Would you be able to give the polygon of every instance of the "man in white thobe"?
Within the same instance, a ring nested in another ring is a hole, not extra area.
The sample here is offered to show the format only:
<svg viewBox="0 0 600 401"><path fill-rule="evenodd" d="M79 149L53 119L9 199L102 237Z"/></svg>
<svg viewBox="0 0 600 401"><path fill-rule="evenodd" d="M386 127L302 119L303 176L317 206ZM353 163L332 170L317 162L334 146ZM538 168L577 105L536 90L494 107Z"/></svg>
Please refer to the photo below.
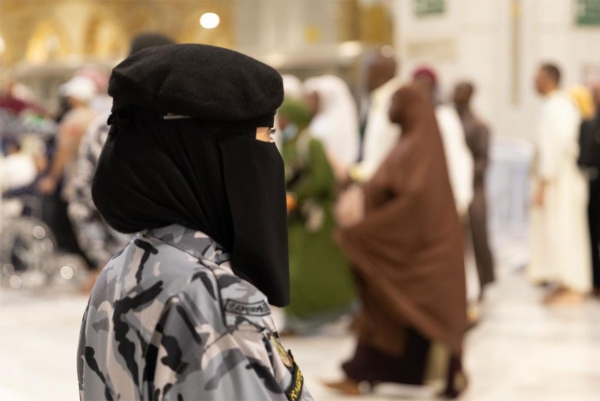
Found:
<svg viewBox="0 0 600 401"><path fill-rule="evenodd" d="M364 103L363 116L361 123L364 127L363 148L361 161L353 165L349 171L350 178L357 182L364 182L370 179L397 142L400 134L400 127L390 121L388 116L392 97L402 84L402 80L396 76L397 70L397 63L389 48L383 48L368 61L366 75L366 89L368 93L368 97Z"/></svg>
<svg viewBox="0 0 600 401"><path fill-rule="evenodd" d="M340 196L336 205L336 214L346 219L360 220L364 212L364 194L361 183L369 181L396 144L399 138L401 129L398 124L392 123L389 118L389 113L392 97L402 84L401 79L396 76L397 70L397 64L392 47L384 47L367 59L365 80L367 96L363 99L360 122L363 133L361 160L335 174L343 185L348 187Z"/></svg>
<svg viewBox="0 0 600 401"><path fill-rule="evenodd" d="M560 70L553 64L543 64L538 71L536 79L536 89L544 99L539 122L537 145L537 157L534 174L534 202L531 213L532 221L532 255L528 271L529 276L536 282L549 282L557 285L545 299L547 304L579 302L591 288L591 267L588 231L586 220L587 200L588 195L586 178L577 165L577 159L579 151L578 140L580 117L577 107L567 94L559 90Z"/></svg>

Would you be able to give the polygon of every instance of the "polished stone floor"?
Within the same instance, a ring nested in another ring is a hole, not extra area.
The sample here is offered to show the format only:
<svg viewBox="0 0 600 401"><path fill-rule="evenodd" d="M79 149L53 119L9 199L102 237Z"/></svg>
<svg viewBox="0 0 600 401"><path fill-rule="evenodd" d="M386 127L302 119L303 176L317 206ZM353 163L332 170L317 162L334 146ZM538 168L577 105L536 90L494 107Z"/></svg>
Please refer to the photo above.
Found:
<svg viewBox="0 0 600 401"><path fill-rule="evenodd" d="M465 401L600 401L600 302L590 300L579 306L548 308L540 306L541 292L526 283L521 273L513 271L505 274L489 292L483 311L483 322L469 334L466 345L466 365L470 378L470 389L461 399ZM86 301L82 296L53 294L35 295L4 290L0 294L0 401L77 400L75 355L80 320ZM292 348L316 400L341 400L346 398L329 392L321 384L321 380L339 378L338 364L352 353L353 340L341 323L320 336L286 340L286 346ZM366 400L381 400L400 399L401 390L392 386L381 389L380 393L359 397Z"/></svg>

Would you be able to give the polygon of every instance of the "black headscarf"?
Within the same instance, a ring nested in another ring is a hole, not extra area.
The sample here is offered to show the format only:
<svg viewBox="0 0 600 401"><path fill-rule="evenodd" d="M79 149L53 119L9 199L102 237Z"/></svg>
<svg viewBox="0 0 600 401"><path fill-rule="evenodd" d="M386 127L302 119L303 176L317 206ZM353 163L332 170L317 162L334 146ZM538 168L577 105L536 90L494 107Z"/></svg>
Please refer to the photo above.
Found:
<svg viewBox="0 0 600 401"><path fill-rule="evenodd" d="M202 231L217 241L232 254L232 267L237 274L251 282L267 295L272 305L283 306L289 304L289 277L285 193L283 162L274 144L255 140L256 127L272 125L273 115L283 98L281 79L278 73L258 61L231 51L199 45L175 45L139 51L114 70L108 91L115 99L109 137L101 155L92 188L94 202L109 225L121 232L131 233L176 224ZM222 72L214 72L219 80L207 80L210 71L193 72L203 67L193 62L196 57L211 59L215 66L223 52L237 63L238 72L233 78ZM191 103L179 104L186 100L177 93L183 87L178 77L181 73L196 94ZM186 55L190 64L185 66L169 64L167 55L174 61ZM225 88L217 99L208 95L215 90L207 87L220 85ZM217 118L210 120L206 118L207 109L219 110ZM176 95L177 101L165 101L165 91ZM143 96L132 95L132 89L143 92ZM240 102L246 102L247 106L243 111ZM253 80L250 88L244 80ZM240 92L248 96L239 99ZM242 109L243 118L236 114ZM253 96L252 91L262 92Z"/></svg>

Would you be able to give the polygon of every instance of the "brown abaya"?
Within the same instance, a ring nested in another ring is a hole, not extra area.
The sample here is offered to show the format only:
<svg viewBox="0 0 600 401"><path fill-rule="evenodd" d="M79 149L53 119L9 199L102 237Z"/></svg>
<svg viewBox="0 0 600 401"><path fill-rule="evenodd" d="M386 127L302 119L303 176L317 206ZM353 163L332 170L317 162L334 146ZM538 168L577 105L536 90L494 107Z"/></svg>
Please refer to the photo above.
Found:
<svg viewBox="0 0 600 401"><path fill-rule="evenodd" d="M442 343L456 356L461 354L463 337L466 327L466 304L462 231L452 195L442 142L433 109L425 94L412 85L400 89L394 96L389 118L402 126L402 135L396 146L365 188L365 216L362 222L338 232L338 240L353 265L358 292L362 305L356 323L359 339L355 357L343 366L349 378L357 382L395 382L411 384L423 384L428 354L433 343Z"/></svg>

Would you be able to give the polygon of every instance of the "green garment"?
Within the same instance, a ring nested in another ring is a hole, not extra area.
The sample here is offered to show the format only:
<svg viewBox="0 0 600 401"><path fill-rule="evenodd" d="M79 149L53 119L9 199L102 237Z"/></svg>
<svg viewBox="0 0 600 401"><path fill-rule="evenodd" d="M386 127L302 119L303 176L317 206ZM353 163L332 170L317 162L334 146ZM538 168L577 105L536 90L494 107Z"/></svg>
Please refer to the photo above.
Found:
<svg viewBox="0 0 600 401"><path fill-rule="evenodd" d="M304 130L294 139L284 144L282 152L286 167L287 190L297 195L297 207L289 216L289 241L291 288L291 304L285 310L293 318L323 322L324 317L331 316L348 310L354 298L353 284L348 263L332 236L335 225L332 210L335 196L334 192L335 178L321 141L311 137L308 131Z"/></svg>

